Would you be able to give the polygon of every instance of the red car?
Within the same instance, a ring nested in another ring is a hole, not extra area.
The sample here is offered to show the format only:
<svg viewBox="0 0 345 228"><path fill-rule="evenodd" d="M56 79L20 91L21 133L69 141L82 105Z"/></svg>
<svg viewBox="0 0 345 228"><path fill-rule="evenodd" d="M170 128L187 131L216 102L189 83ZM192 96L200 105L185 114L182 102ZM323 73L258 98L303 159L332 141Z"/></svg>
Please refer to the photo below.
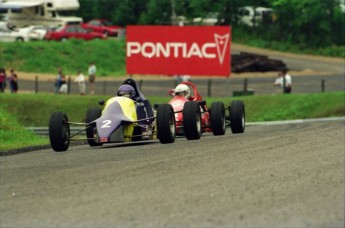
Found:
<svg viewBox="0 0 345 228"><path fill-rule="evenodd" d="M79 25L65 25L53 31L48 31L43 39L47 40L51 40L64 41L64 40L73 38L76 39L90 40L97 39L105 39L106 37L104 34L91 31L83 28Z"/></svg>
<svg viewBox="0 0 345 228"><path fill-rule="evenodd" d="M86 29L91 29L92 31L102 33L108 36L118 36L119 30L123 28L123 27L112 25L111 22L108 21L104 19L95 19L86 23L82 23L82 27Z"/></svg>
<svg viewBox="0 0 345 228"><path fill-rule="evenodd" d="M174 96L169 103L174 108L176 127L176 135L185 135L188 140L200 139L202 132L211 132L215 135L224 135L226 131L226 126L230 125L233 134L243 133L245 129L245 111L243 101L232 101L229 107L225 107L222 102L212 102L210 109L206 105L206 101L204 101L198 92L196 86L190 82L182 82L174 89L170 90L170 95ZM187 91L183 95L183 91ZM229 115L226 115L227 111Z"/></svg>

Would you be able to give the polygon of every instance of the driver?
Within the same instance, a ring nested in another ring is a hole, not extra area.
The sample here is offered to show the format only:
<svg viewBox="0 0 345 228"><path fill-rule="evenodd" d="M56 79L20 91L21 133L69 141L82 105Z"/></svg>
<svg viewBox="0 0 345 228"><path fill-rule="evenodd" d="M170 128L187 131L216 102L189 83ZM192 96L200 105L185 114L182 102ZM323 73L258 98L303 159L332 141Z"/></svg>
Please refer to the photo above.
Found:
<svg viewBox="0 0 345 228"><path fill-rule="evenodd" d="M135 100L136 95L135 90L131 85L125 84L123 85L121 85L118 90L117 95L118 96L122 96Z"/></svg>
<svg viewBox="0 0 345 228"><path fill-rule="evenodd" d="M174 96L182 96L188 99L190 98L190 90L188 86L183 84L179 84L174 90Z"/></svg>

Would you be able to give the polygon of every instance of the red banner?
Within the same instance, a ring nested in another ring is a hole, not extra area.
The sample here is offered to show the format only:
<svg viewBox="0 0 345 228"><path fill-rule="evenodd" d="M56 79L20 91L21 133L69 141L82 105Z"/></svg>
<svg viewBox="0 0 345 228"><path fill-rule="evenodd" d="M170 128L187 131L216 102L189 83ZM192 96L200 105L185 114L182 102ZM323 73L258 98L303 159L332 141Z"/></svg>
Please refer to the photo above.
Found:
<svg viewBox="0 0 345 228"><path fill-rule="evenodd" d="M230 53L231 35L231 28L227 26L186 26L182 27L178 26L127 26L126 37L127 35L126 48L126 69L128 74L141 74L192 75L217 76L229 76L231 71Z"/></svg>

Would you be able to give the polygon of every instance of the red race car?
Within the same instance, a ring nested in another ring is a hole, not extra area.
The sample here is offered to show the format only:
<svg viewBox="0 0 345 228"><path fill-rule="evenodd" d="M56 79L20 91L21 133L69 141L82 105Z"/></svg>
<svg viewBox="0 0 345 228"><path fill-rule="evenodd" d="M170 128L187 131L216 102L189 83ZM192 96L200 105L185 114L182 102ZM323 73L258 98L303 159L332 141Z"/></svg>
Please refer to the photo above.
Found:
<svg viewBox="0 0 345 228"><path fill-rule="evenodd" d="M119 30L123 28L119 26L113 25L108 21L104 19L95 19L86 23L82 23L82 27L86 29L91 29L92 31L102 33L106 35L107 36L118 36Z"/></svg>
<svg viewBox="0 0 345 228"><path fill-rule="evenodd" d="M184 135L189 140L200 139L202 132L211 132L215 135L224 135L226 131L226 126L230 125L233 134L243 133L245 129L245 109L242 101L232 101L229 107L225 107L222 102L213 102L210 108L206 107L206 103L198 92L196 86L190 82L181 82L176 88L169 91L169 92L173 97L168 103L174 108L176 127L176 135Z"/></svg>

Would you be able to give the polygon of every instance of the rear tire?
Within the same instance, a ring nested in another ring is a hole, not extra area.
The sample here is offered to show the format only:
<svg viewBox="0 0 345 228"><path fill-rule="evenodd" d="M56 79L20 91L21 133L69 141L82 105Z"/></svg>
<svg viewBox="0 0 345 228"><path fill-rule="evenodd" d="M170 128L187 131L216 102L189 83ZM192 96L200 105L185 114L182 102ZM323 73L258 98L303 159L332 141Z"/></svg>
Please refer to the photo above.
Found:
<svg viewBox="0 0 345 228"><path fill-rule="evenodd" d="M49 122L49 137L51 146L55 152L61 152L66 151L69 147L70 128L68 122L68 118L66 114L62 112L55 112L51 114Z"/></svg>
<svg viewBox="0 0 345 228"><path fill-rule="evenodd" d="M157 111L156 123L157 125L157 136L159 140L162 144L172 143L175 141L176 135L176 125L175 120L174 111L171 105L169 104L162 104L158 106Z"/></svg>
<svg viewBox="0 0 345 228"><path fill-rule="evenodd" d="M225 111L224 105L222 102L215 102L211 104L210 112L211 124L212 131L214 135L224 135L226 131Z"/></svg>
<svg viewBox="0 0 345 228"><path fill-rule="evenodd" d="M188 140L195 140L200 139L202 132L201 115L200 108L198 103L194 101L189 101L184 104L184 107L182 112L183 116L183 123L185 135Z"/></svg>
<svg viewBox="0 0 345 228"><path fill-rule="evenodd" d="M232 132L232 133L236 134L239 133L243 133L245 129L245 109L244 105L242 101L232 101L230 107L229 106L230 120L230 124Z"/></svg>
<svg viewBox="0 0 345 228"><path fill-rule="evenodd" d="M102 110L101 108L91 108L87 110L86 117L86 123L88 124L93 121L97 119L101 116ZM103 144L101 143L96 143L96 141L94 139L94 129L96 126L95 122L94 124L93 122L86 130L87 140L89 145L93 147L94 146L100 146Z"/></svg>

